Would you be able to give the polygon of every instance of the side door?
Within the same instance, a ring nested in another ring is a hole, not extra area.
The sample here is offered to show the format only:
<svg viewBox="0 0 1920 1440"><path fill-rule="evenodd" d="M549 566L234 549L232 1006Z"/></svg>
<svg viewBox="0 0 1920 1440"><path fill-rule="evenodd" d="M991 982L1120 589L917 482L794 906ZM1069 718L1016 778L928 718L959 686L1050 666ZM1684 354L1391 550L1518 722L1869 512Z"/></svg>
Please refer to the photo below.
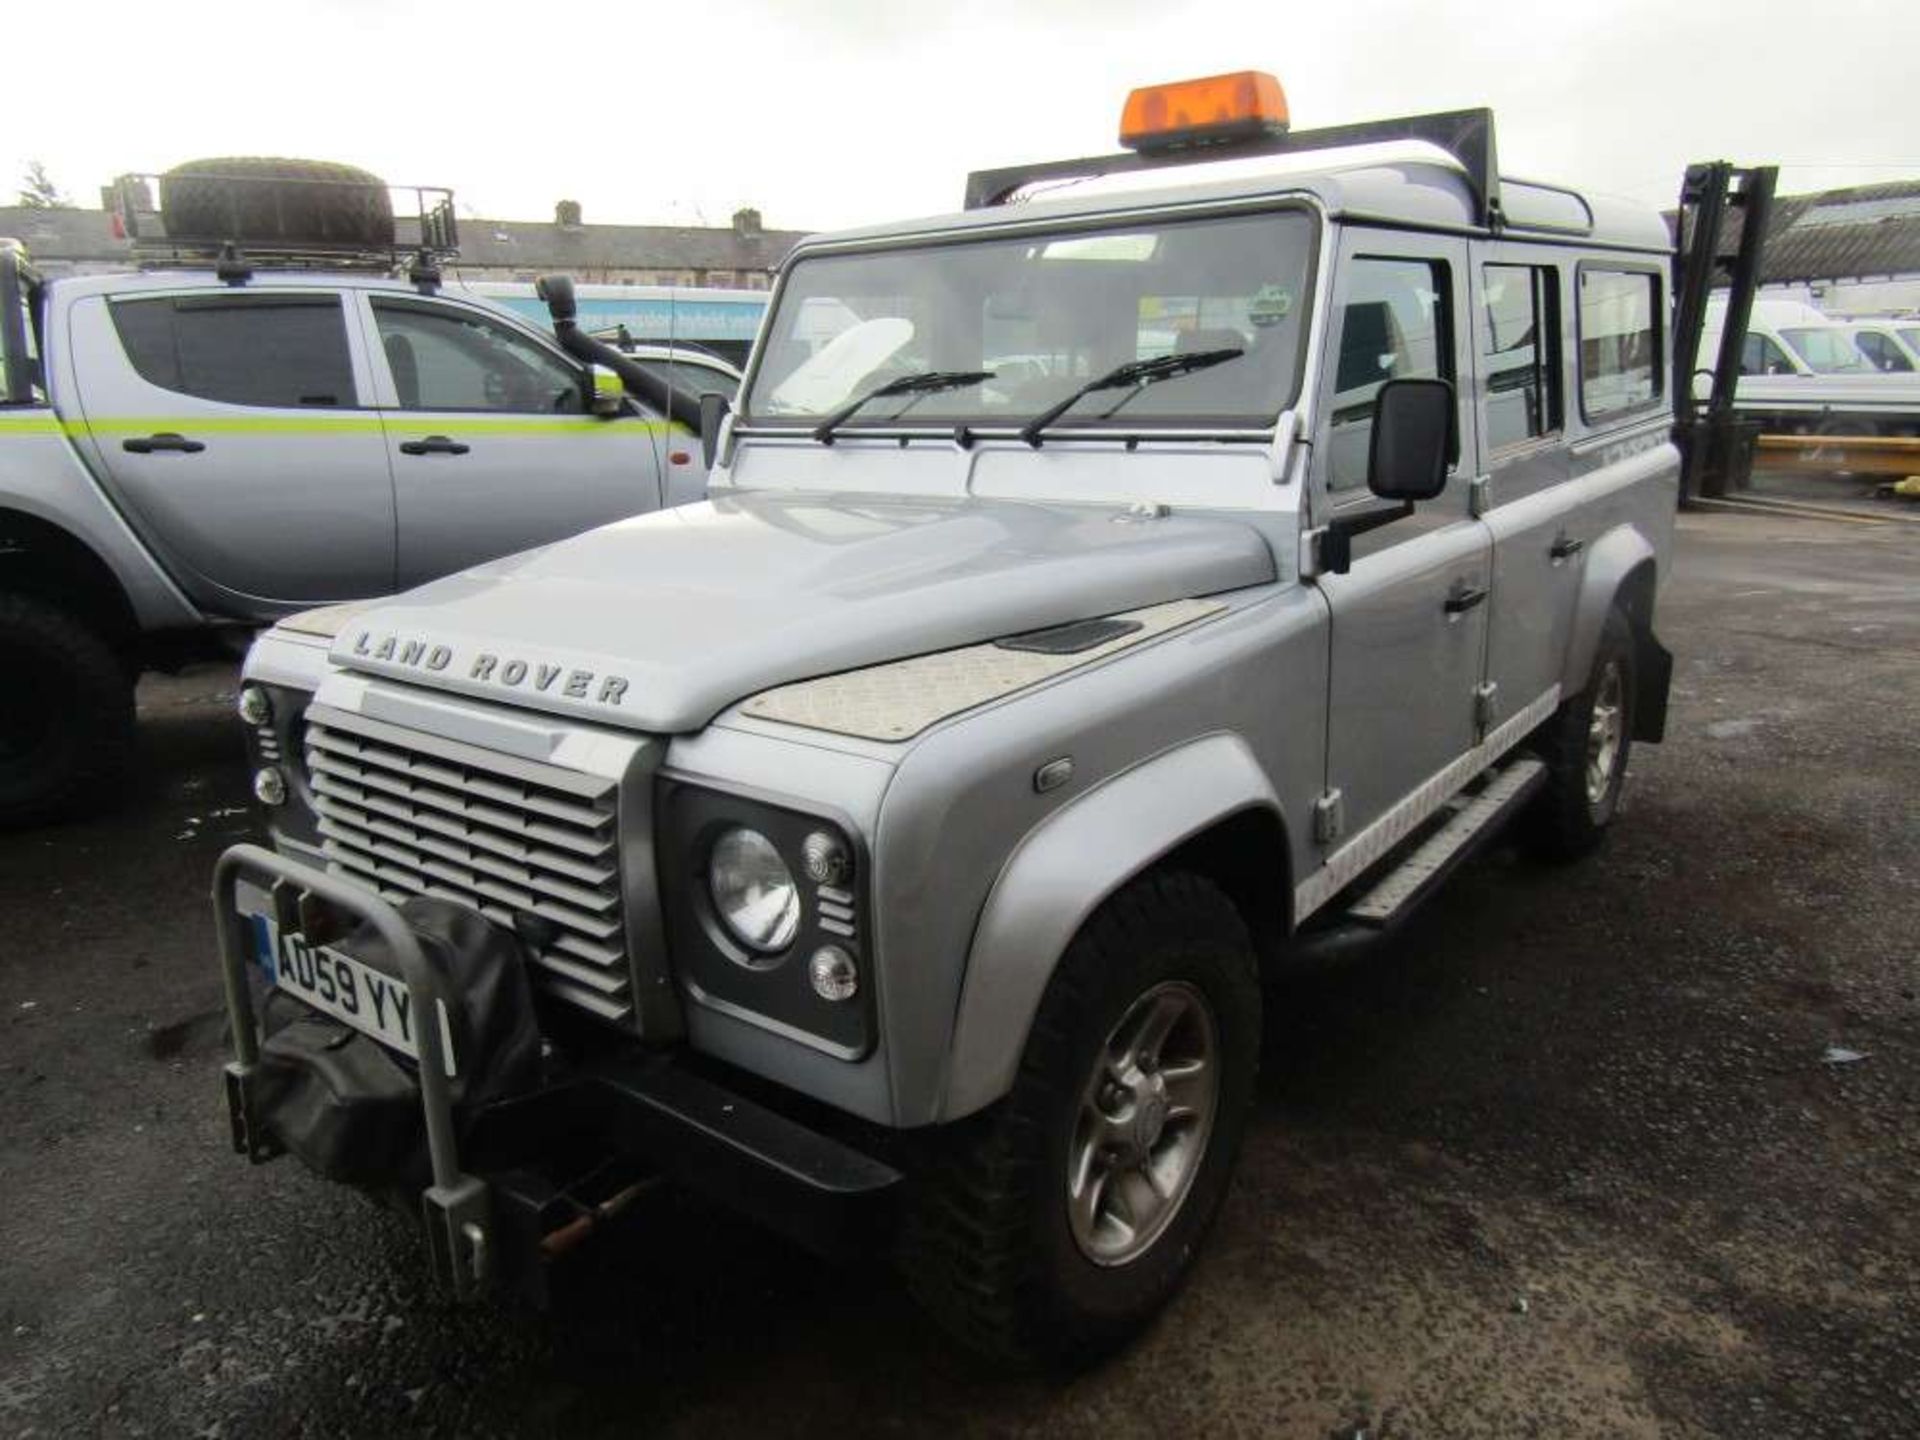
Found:
<svg viewBox="0 0 1920 1440"><path fill-rule="evenodd" d="M1346 853L1354 866L1435 808L1472 770L1460 772L1476 745L1475 692L1482 680L1491 561L1488 534L1468 504L1474 442L1464 315L1467 251L1464 240L1349 228L1342 236L1336 269L1329 357L1318 396L1315 459L1333 516L1358 516L1390 506L1365 488L1374 399L1383 381L1427 376L1452 381L1457 389L1462 460L1451 469L1445 491L1404 518L1356 536L1350 573L1318 578L1331 610L1326 785L1339 796L1340 845L1371 835Z"/></svg>
<svg viewBox="0 0 1920 1440"><path fill-rule="evenodd" d="M1594 539L1591 507L1582 507L1582 488L1568 483L1572 474L1566 415L1570 323L1566 295L1573 268L1542 247L1496 242L1472 245L1471 314L1483 470L1480 509L1493 539L1486 698L1482 718L1491 729L1519 715L1542 719L1553 709L1578 592L1582 550ZM1530 728L1523 717L1512 728Z"/></svg>
<svg viewBox="0 0 1920 1440"><path fill-rule="evenodd" d="M72 305L68 323L89 456L133 524L195 600L214 611L259 619L287 606L391 593L395 578L393 491L379 419L372 409L364 355L353 345L341 294L323 289L276 289L256 283L242 288L84 297Z"/></svg>
<svg viewBox="0 0 1920 1440"><path fill-rule="evenodd" d="M589 413L586 371L569 357L474 306L368 291L365 301L395 496L400 585L408 587L501 555L532 548L661 505L664 424L633 405L625 416L601 418Z"/></svg>

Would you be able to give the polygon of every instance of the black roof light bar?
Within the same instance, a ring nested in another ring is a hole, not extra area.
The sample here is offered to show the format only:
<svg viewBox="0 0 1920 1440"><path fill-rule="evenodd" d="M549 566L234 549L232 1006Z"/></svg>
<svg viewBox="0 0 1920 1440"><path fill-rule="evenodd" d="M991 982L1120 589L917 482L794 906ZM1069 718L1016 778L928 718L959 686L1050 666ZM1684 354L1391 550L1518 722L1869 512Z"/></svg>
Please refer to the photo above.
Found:
<svg viewBox="0 0 1920 1440"><path fill-rule="evenodd" d="M1341 148L1399 142L1420 142L1438 148L1462 165L1474 194L1477 223L1495 231L1503 224L1493 112L1478 108L1397 118L1297 132L1286 129L1284 113L1266 125L1250 125L1243 116L1214 127L1187 125L1169 134L1178 136L1177 143L1132 148L1105 155L1041 162L973 172L966 183L965 208L972 210L1010 203L1027 187L1048 182L1078 180L1182 165L1260 156L1288 156Z"/></svg>

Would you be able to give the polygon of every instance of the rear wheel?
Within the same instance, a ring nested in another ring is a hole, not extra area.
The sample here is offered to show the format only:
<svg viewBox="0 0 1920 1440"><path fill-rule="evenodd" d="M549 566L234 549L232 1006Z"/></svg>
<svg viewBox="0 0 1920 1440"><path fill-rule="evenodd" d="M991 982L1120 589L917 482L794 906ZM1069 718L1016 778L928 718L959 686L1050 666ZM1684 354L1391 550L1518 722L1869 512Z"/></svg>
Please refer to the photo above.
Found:
<svg viewBox="0 0 1920 1440"><path fill-rule="evenodd" d="M130 767L133 743L133 685L114 649L85 623L34 596L0 593L0 786L0 828L15 827L58 817L102 800Z"/></svg>
<svg viewBox="0 0 1920 1440"><path fill-rule="evenodd" d="M1618 809L1631 749L1635 687L1634 642L1630 621L1616 606L1605 621L1586 688L1563 704L1540 734L1540 749L1548 768L1548 780L1528 810L1526 829L1533 848L1549 858L1572 859L1590 852L1599 842Z"/></svg>
<svg viewBox="0 0 1920 1440"><path fill-rule="evenodd" d="M1176 1292L1223 1200L1250 1105L1259 1039L1260 994L1252 945L1238 911L1216 887L1195 875L1170 873L1145 877L1106 902L1069 947L1042 1001L1011 1094L992 1111L941 1136L915 1183L903 1257L910 1287L935 1318L972 1348L1013 1363L1080 1363L1113 1350L1137 1333Z"/></svg>

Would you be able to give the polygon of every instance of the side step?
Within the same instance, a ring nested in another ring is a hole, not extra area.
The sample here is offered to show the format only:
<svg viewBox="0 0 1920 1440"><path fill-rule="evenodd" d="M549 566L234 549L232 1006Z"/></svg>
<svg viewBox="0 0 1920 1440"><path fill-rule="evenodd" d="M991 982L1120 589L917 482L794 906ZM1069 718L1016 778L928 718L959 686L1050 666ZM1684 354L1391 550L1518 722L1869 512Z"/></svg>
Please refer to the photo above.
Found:
<svg viewBox="0 0 1920 1440"><path fill-rule="evenodd" d="M1526 755L1509 763L1445 823L1345 912L1351 920L1381 929L1391 928L1400 916L1416 907L1463 861L1545 782L1547 771L1542 760Z"/></svg>
<svg viewBox="0 0 1920 1440"><path fill-rule="evenodd" d="M1314 923L1297 938L1290 952L1292 965L1312 967L1336 962L1372 947L1407 918L1459 865L1472 856L1547 780L1545 763L1527 754L1506 763L1478 792L1460 797L1452 814L1346 909L1330 915L1325 923Z"/></svg>

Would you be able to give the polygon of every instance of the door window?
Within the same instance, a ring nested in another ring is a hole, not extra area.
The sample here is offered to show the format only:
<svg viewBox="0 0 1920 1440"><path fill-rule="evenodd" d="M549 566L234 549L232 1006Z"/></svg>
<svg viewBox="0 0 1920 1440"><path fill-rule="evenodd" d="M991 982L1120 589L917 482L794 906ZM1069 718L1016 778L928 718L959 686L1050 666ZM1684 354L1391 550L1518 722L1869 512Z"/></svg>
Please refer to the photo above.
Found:
<svg viewBox="0 0 1920 1440"><path fill-rule="evenodd" d="M280 408L351 407L357 403L343 312L337 295L248 294L157 297L113 301L109 312L129 360L145 381L165 389L221 403Z"/></svg>
<svg viewBox="0 0 1920 1440"><path fill-rule="evenodd" d="M1649 405L1661 391L1658 274L1646 271L1626 271L1583 264L1578 272L1581 397L1583 414L1588 421Z"/></svg>
<svg viewBox="0 0 1920 1440"><path fill-rule="evenodd" d="M739 379L715 367L684 359L662 360L648 358L634 360L641 369L680 390L696 396L708 392L718 392L733 401L738 388Z"/></svg>
<svg viewBox="0 0 1920 1440"><path fill-rule="evenodd" d="M1562 385L1559 352L1558 271L1553 268L1489 263L1482 271L1486 329L1481 348L1481 363L1487 382L1488 450L1496 451L1559 431L1562 423Z"/></svg>
<svg viewBox="0 0 1920 1440"><path fill-rule="evenodd" d="M1744 375L1779 375L1796 373L1792 362L1779 345L1768 336L1751 332L1744 338L1740 373Z"/></svg>
<svg viewBox="0 0 1920 1440"><path fill-rule="evenodd" d="M1448 266L1439 261L1359 256L1349 266L1346 295L1339 321L1335 387L1330 418L1332 437L1327 481L1332 490L1365 486L1375 398L1386 380L1409 378L1438 378L1453 381L1453 336Z"/></svg>
<svg viewBox="0 0 1920 1440"><path fill-rule="evenodd" d="M381 341L403 410L570 414L585 413L586 403L580 372L526 338L478 317L441 307L402 300L374 299L373 306Z"/></svg>

